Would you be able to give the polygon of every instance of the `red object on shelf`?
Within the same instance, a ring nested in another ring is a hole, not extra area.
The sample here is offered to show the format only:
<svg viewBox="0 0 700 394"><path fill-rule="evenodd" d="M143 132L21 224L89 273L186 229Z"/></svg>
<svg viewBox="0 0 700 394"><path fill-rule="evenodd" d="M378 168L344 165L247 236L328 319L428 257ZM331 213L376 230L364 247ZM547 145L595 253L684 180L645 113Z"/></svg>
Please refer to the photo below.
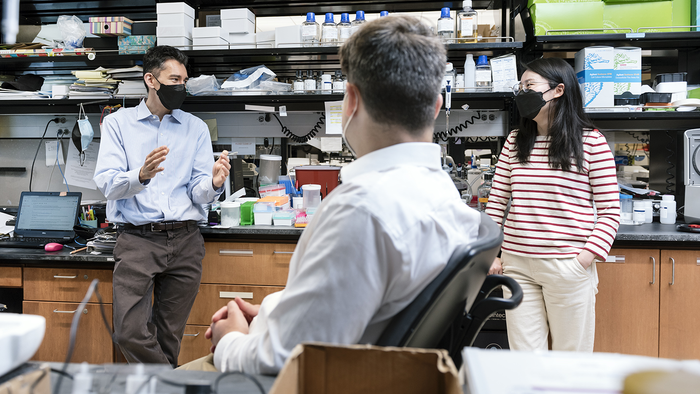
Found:
<svg viewBox="0 0 700 394"><path fill-rule="evenodd" d="M325 198L334 188L338 186L339 180L339 175L341 167L335 166L330 166L311 165L307 166L301 166L295 167L296 181L296 188L301 190L301 186L308 184L316 184L321 185L321 192L322 198Z"/></svg>

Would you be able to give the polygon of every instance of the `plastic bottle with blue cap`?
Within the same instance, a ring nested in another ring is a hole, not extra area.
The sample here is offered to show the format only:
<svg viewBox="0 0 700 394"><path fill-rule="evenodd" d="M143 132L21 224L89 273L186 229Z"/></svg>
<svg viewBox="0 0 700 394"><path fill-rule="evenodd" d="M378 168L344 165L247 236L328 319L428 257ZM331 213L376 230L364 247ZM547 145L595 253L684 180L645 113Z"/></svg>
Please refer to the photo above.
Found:
<svg viewBox="0 0 700 394"><path fill-rule="evenodd" d="M364 11L357 11L354 19L351 24L352 25L351 30L351 35L356 33L362 25L366 22L365 18L365 14Z"/></svg>
<svg viewBox="0 0 700 394"><path fill-rule="evenodd" d="M345 42L349 38L352 33L352 25L350 22L349 13L342 13L340 23L338 24L338 28L339 42Z"/></svg>
<svg viewBox="0 0 700 394"><path fill-rule="evenodd" d="M450 7L445 7L441 9L441 15L437 23L437 36L444 40L454 39L455 35L455 26L454 19L450 15Z"/></svg>
<svg viewBox="0 0 700 394"><path fill-rule="evenodd" d="M380 14L380 18L383 17L389 16L389 12L387 11L381 11Z"/></svg>
<svg viewBox="0 0 700 394"><path fill-rule="evenodd" d="M486 55L481 55L478 57L478 61L476 65L475 75L475 79L476 87L479 88L491 87L491 68L488 62Z"/></svg>
<svg viewBox="0 0 700 394"><path fill-rule="evenodd" d="M325 20L322 26L321 46L338 46L338 27L334 21L334 17L333 13L325 13Z"/></svg>
<svg viewBox="0 0 700 394"><path fill-rule="evenodd" d="M320 37L321 33L319 24L315 20L315 14L312 12L307 13L306 21L303 22L301 27L302 47L308 47L317 46L320 41Z"/></svg>

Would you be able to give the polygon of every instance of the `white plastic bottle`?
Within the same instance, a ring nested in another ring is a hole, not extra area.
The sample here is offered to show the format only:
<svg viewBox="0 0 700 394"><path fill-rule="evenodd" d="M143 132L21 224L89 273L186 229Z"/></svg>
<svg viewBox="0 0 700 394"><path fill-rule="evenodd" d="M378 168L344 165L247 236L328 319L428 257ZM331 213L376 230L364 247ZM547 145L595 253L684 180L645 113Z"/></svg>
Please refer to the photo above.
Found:
<svg viewBox="0 0 700 394"><path fill-rule="evenodd" d="M302 47L310 47L318 45L320 40L320 28L319 24L315 20L315 14L312 12L308 12L307 15L306 21L302 23L301 31L302 41Z"/></svg>
<svg viewBox="0 0 700 394"><path fill-rule="evenodd" d="M334 21L334 17L333 13L325 13L325 20L322 26L322 30L321 43L322 46L338 46L338 27Z"/></svg>
<svg viewBox="0 0 700 394"><path fill-rule="evenodd" d="M476 66L475 75L475 79L476 87L480 87L482 88L487 87L491 87L491 68L488 62L486 55L480 55L477 62Z"/></svg>
<svg viewBox="0 0 700 394"><path fill-rule="evenodd" d="M321 90L322 94L331 94L333 86L332 80L332 76L329 74L322 74L321 77L322 84L322 88Z"/></svg>
<svg viewBox="0 0 700 394"><path fill-rule="evenodd" d="M341 20L338 26L339 42L343 43L351 36L352 32L352 24L350 23L349 14L347 13L341 13Z"/></svg>
<svg viewBox="0 0 700 394"><path fill-rule="evenodd" d="M366 22L365 18L365 14L364 11L357 11L356 13L355 20L352 21L351 26L352 24L351 31L351 35L356 33L362 25Z"/></svg>
<svg viewBox="0 0 700 394"><path fill-rule="evenodd" d="M92 392L92 376L89 372L89 366L87 362L83 362L80 368L80 372L74 375L73 379L73 383L72 394L87 394Z"/></svg>
<svg viewBox="0 0 700 394"><path fill-rule="evenodd" d="M464 83L464 87L468 89L471 88L476 88L475 77L476 66L473 58L473 54L466 54L465 64Z"/></svg>
<svg viewBox="0 0 700 394"><path fill-rule="evenodd" d="M455 26L454 19L450 15L450 8L445 7L441 9L441 16L437 22L437 36L444 40L451 39L455 38Z"/></svg>
<svg viewBox="0 0 700 394"><path fill-rule="evenodd" d="M150 379L145 373L143 364L137 364L136 367L135 373L127 376L125 394L144 394L149 393L145 383Z"/></svg>
<svg viewBox="0 0 700 394"><path fill-rule="evenodd" d="M477 12L472 7L472 0L463 0L463 10L459 11L456 16L456 20L457 26L456 30L457 43L476 43L477 41L478 33L477 35L478 16Z"/></svg>
<svg viewBox="0 0 700 394"><path fill-rule="evenodd" d="M676 202L673 195L663 195L662 200L660 204L660 222L663 224L676 224Z"/></svg>

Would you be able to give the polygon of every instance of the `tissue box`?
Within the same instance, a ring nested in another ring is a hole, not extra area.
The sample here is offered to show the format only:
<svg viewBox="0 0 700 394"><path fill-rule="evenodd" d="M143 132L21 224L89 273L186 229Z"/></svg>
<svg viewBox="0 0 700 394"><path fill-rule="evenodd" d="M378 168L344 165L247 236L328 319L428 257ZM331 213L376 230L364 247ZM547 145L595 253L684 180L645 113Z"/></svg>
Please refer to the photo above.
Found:
<svg viewBox="0 0 700 394"><path fill-rule="evenodd" d="M547 31L551 30L574 29L603 29L603 17L604 3L600 2L578 2L576 3L536 3L530 9L531 18L535 29L535 36L547 35ZM602 33L601 30L575 30L563 32L552 32L548 35L592 34Z"/></svg>
<svg viewBox="0 0 700 394"><path fill-rule="evenodd" d="M661 1L659 2L629 3L619 4L605 4L603 15L603 21L604 27L613 30L606 30L605 33L630 33L628 29L614 30L621 28L631 28L632 32L636 32L639 27L665 27L674 25L673 16L674 1ZM674 29L642 29L639 33L662 32L674 31Z"/></svg>
<svg viewBox="0 0 700 394"><path fill-rule="evenodd" d="M614 88L614 95L619 95L628 91L635 95L641 95L641 67L642 61L641 48L633 47L616 47L614 50L614 72L613 76Z"/></svg>
<svg viewBox="0 0 700 394"><path fill-rule="evenodd" d="M594 46L585 48L576 53L575 58L575 71L582 90L584 101L584 106L589 107L610 107L614 106L614 96L613 92L614 88L613 76L614 70L614 47Z"/></svg>
<svg viewBox="0 0 700 394"><path fill-rule="evenodd" d="M131 35L132 20L125 17L89 17L90 33L95 35L108 37L113 36L127 36Z"/></svg>
<svg viewBox="0 0 700 394"><path fill-rule="evenodd" d="M118 37L119 54L145 54L148 49L156 45L156 36L150 35L140 35L138 36L122 36Z"/></svg>

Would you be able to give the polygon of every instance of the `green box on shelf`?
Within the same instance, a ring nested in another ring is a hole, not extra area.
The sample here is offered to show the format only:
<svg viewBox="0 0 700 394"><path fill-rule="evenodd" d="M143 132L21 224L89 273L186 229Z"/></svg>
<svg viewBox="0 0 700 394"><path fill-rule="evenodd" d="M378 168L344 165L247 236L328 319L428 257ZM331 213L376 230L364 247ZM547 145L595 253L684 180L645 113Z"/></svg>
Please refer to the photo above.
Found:
<svg viewBox="0 0 700 394"><path fill-rule="evenodd" d="M549 35L593 34L602 33L602 30L593 30L603 28L603 16L604 2L596 2L556 3L536 3L530 9L531 18L535 29L535 35L540 36L547 35L547 31L556 30L571 30L564 32L550 32Z"/></svg>
<svg viewBox="0 0 700 394"><path fill-rule="evenodd" d="M688 0L675 0L673 1L645 2L641 3L605 4L604 11L604 23L605 27L610 29L605 33L630 33L629 29L622 28L631 28L633 32L647 33L681 31L688 31L688 28L663 29L655 27L688 26L690 22L690 5Z"/></svg>
<svg viewBox="0 0 700 394"><path fill-rule="evenodd" d="M691 15L692 8L692 4L697 2L697 0L673 0L673 26L686 26L695 25L698 23L692 23L692 13ZM673 29L668 31L689 31L693 29L688 28L680 28L678 29Z"/></svg>
<svg viewBox="0 0 700 394"><path fill-rule="evenodd" d="M534 4L555 3L571 3L590 2L600 2L604 0L528 0L528 8L532 7Z"/></svg>

